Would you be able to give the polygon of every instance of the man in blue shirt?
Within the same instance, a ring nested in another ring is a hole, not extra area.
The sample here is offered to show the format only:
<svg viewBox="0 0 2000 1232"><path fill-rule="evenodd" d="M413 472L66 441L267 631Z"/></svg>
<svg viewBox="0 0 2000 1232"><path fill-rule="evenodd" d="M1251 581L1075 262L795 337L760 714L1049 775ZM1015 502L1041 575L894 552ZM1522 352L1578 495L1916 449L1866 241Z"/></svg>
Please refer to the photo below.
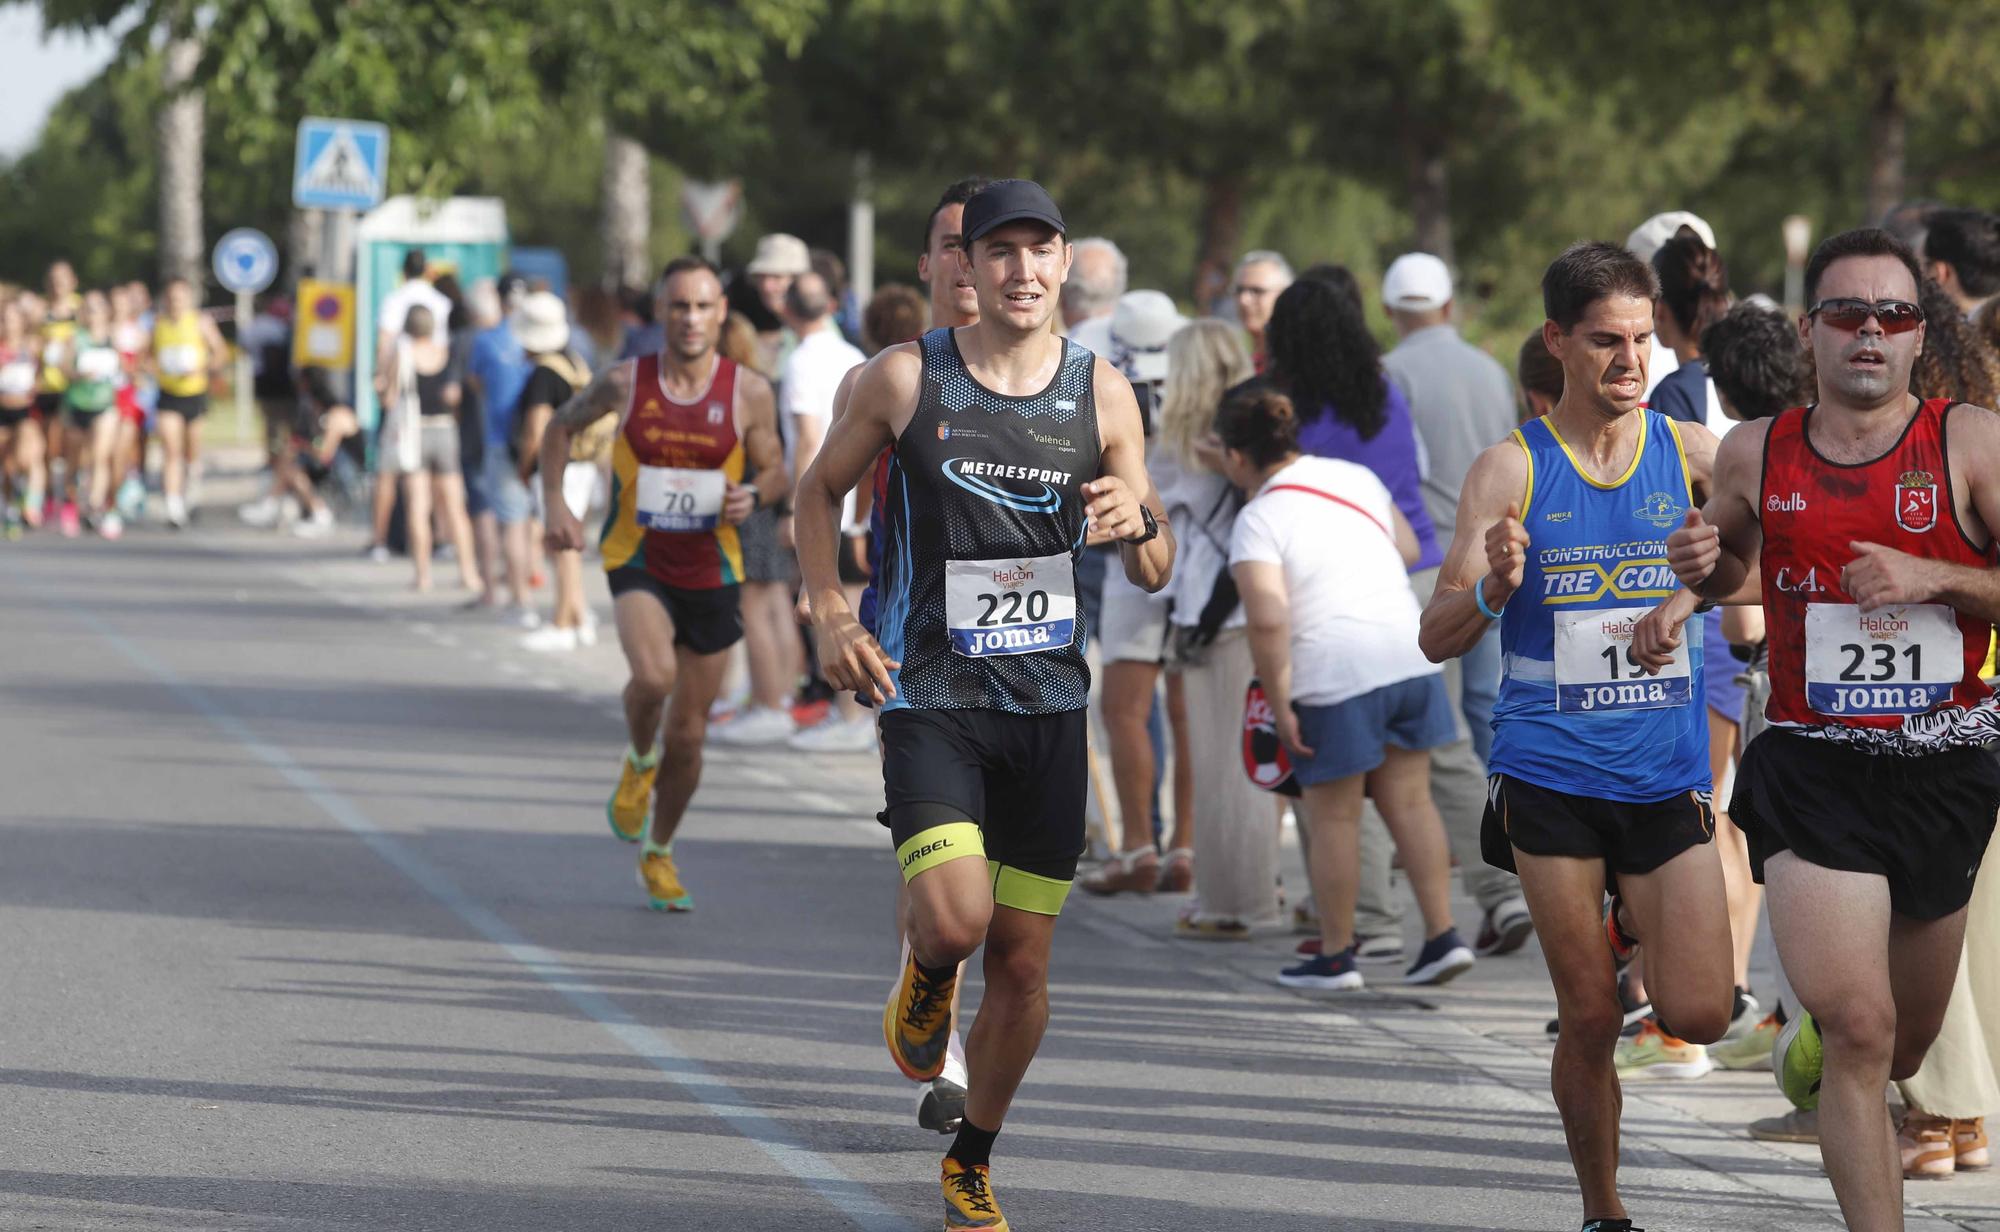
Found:
<svg viewBox="0 0 2000 1232"><path fill-rule="evenodd" d="M486 560L504 557L506 582L511 598L510 613L525 628L539 623L529 599L528 579L531 557L529 495L518 473L516 450L518 402L533 367L506 319L526 290L523 281L512 273L502 276L495 299L481 306L484 326L473 339L466 374L486 408L484 460L477 495L476 531L480 555ZM475 605L490 606L497 602L495 569L482 569L487 587Z"/></svg>

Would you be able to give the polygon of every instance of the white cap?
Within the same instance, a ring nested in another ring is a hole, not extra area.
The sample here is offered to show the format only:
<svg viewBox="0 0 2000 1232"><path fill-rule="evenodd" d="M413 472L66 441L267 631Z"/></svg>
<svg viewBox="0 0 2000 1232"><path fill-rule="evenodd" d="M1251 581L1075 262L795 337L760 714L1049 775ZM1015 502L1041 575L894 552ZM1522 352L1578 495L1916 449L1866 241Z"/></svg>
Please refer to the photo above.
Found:
<svg viewBox="0 0 2000 1232"><path fill-rule="evenodd" d="M1654 215L1629 234L1625 247L1649 265L1660 248L1684 226L1691 228L1710 249L1716 248L1714 232L1708 223L1690 211L1669 211Z"/></svg>
<svg viewBox="0 0 2000 1232"><path fill-rule="evenodd" d="M566 347L570 334L566 305L560 297L548 290L528 294L515 310L510 321L510 328L523 350L531 354L549 354L559 352Z"/></svg>
<svg viewBox="0 0 2000 1232"><path fill-rule="evenodd" d="M1158 382L1166 379L1168 364L1165 349L1172 337L1188 324L1188 319L1181 314L1170 297L1156 290L1130 291L1119 298L1112 317L1111 332L1116 365L1133 381Z"/></svg>
<svg viewBox="0 0 2000 1232"><path fill-rule="evenodd" d="M753 259L746 268L746 273L753 276L764 275L802 275L810 271L810 254L807 245L800 238L784 233L772 233L759 238Z"/></svg>
<svg viewBox="0 0 2000 1232"><path fill-rule="evenodd" d="M1383 298L1389 308L1416 311L1438 310L1444 307L1453 297L1452 277L1445 263L1434 254L1415 252L1399 256L1388 268L1383 279Z"/></svg>

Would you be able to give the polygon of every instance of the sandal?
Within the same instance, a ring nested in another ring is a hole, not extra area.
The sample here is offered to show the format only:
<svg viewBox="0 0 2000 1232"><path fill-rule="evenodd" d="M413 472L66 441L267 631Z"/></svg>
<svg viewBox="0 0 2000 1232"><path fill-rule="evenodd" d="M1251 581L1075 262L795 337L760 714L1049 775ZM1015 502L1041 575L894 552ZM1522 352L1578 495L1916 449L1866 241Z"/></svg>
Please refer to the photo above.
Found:
<svg viewBox="0 0 2000 1232"><path fill-rule="evenodd" d="M1247 941L1251 939L1251 928L1239 918L1202 914L1197 904L1192 904L1180 913L1175 922L1175 936L1187 939L1221 941Z"/></svg>
<svg viewBox="0 0 2000 1232"><path fill-rule="evenodd" d="M1155 889L1162 893L1184 893L1190 891L1194 884L1194 854L1191 848L1176 848L1167 852L1159 870L1159 874Z"/></svg>
<svg viewBox="0 0 2000 1232"><path fill-rule="evenodd" d="M1151 895L1159 879L1158 853L1149 846L1110 856L1091 873L1076 880L1076 885L1090 894L1106 896L1126 891Z"/></svg>

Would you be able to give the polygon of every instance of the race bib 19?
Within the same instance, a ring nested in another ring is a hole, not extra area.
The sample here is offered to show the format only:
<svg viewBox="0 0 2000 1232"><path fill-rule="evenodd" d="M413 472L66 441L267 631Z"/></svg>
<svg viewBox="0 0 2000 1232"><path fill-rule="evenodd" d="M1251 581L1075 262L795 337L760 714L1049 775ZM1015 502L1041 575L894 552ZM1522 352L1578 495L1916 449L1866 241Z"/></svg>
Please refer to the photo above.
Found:
<svg viewBox="0 0 2000 1232"><path fill-rule="evenodd" d="M638 477L635 521L643 528L658 531L681 532L712 530L718 525L728 482L722 471L713 469L685 469L641 466Z"/></svg>
<svg viewBox="0 0 2000 1232"><path fill-rule="evenodd" d="M1073 562L1067 553L1038 558L946 562L946 622L953 651L972 657L1029 653L1067 647L1074 639L1076 611Z"/></svg>
<svg viewBox="0 0 2000 1232"><path fill-rule="evenodd" d="M1963 639L1952 610L1948 605L1924 604L1863 613L1857 605L1813 603L1807 608L1805 682L1807 706L1817 713L1835 717L1922 714L1949 700L1963 673Z"/></svg>
<svg viewBox="0 0 2000 1232"><path fill-rule="evenodd" d="M1682 642L1674 651L1670 664L1651 676L1631 656L1636 623L1653 608L1640 606L1555 613L1555 663L1558 712L1587 714L1668 708L1688 705L1692 696L1688 639L1700 633L1693 620L1683 627Z"/></svg>

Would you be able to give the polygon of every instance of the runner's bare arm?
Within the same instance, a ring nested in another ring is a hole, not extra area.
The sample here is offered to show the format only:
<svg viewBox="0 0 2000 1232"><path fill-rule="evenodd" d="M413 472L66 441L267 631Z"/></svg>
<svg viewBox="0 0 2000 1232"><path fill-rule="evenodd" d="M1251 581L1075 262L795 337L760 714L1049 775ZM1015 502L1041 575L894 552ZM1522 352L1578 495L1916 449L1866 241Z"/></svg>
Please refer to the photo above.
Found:
<svg viewBox="0 0 2000 1232"><path fill-rule="evenodd" d="M1668 666L1682 641L1682 631L1686 621L1695 614L1701 597L1682 586L1637 621L1630 649L1633 661L1653 675ZM1695 508L1710 499L1713 491L1713 474L1718 438L1703 425L1681 422L1674 425L1686 463Z"/></svg>
<svg viewBox="0 0 2000 1232"><path fill-rule="evenodd" d="M1696 506L1706 503L1713 493L1713 478L1716 453L1720 440L1702 424L1682 422L1673 425L1678 433Z"/></svg>
<svg viewBox="0 0 2000 1232"><path fill-rule="evenodd" d="M1171 577L1175 551L1172 530L1146 468L1143 421L1129 382L1103 359L1097 359L1094 383L1101 450L1099 477L1082 486L1089 521L1088 544L1119 541L1120 557L1128 580L1149 593L1158 593ZM1144 533L1141 504L1153 514L1159 533L1141 545L1123 542Z"/></svg>
<svg viewBox="0 0 2000 1232"><path fill-rule="evenodd" d="M895 693L890 673L901 665L887 657L851 611L840 582L836 557L839 513L844 494L864 477L881 451L895 443L897 426L916 404L922 381L921 359L914 345L904 344L884 351L862 368L854 381L843 412L836 414L811 468L800 478L795 498L795 538L803 587L808 599L821 667L830 685L881 702Z"/></svg>
<svg viewBox="0 0 2000 1232"><path fill-rule="evenodd" d="M2000 567L1963 565L1918 557L1874 543L1854 542L1855 559L1844 569L1842 587L1864 611L1911 603L1940 602L1981 621L2000 621ZM1989 542L2000 525L2000 417L1982 408L1970 405L1951 408L1947 422L1948 462L1953 490L1966 489L1969 511L1974 516L1964 522L1969 533L1983 532Z"/></svg>
<svg viewBox="0 0 2000 1232"><path fill-rule="evenodd" d="M636 360L625 360L601 372L557 409L550 430L561 429L567 446L567 437L587 427L605 415L617 412L629 399L636 364Z"/></svg>
<svg viewBox="0 0 2000 1232"><path fill-rule="evenodd" d="M829 431L833 424L837 424L845 414L855 386L867 365L865 361L848 370L837 387L832 401L829 419Z"/></svg>
<svg viewBox="0 0 2000 1232"><path fill-rule="evenodd" d="M1453 539L1440 570L1437 586L1423 613L1419 641L1425 655L1435 663L1465 654L1479 642L1492 622L1480 610L1472 587L1481 586L1488 607L1497 613L1521 584L1530 540L1522 522L1529 493L1530 469L1526 451L1511 437L1481 453L1469 470L1462 488Z"/></svg>
<svg viewBox="0 0 2000 1232"><path fill-rule="evenodd" d="M774 393L770 382L758 374L739 369L738 395L743 416L746 469L752 478L747 485L731 485L725 497L723 517L730 525L739 525L757 509L776 505L792 487L784 466L782 441L778 433Z"/></svg>
<svg viewBox="0 0 2000 1232"><path fill-rule="evenodd" d="M1683 524L1668 537L1668 560L1682 584L1700 596L1718 602L1761 603L1757 564L1761 548L1761 526L1755 506L1760 485L1764 444L1771 420L1742 424L1715 448L1704 508L1690 511Z"/></svg>
<svg viewBox="0 0 2000 1232"><path fill-rule="evenodd" d="M209 361L210 378L219 378L228 367L230 350L218 326L205 312L197 315L198 328L204 339Z"/></svg>
<svg viewBox="0 0 2000 1232"><path fill-rule="evenodd" d="M865 366L865 362L849 370L843 377L832 400L828 429L839 422L845 414L854 388ZM865 526L872 510L873 498L873 487L864 474L864 480L858 483L852 488L855 498L855 520Z"/></svg>
<svg viewBox="0 0 2000 1232"><path fill-rule="evenodd" d="M635 361L624 361L599 374L549 415L546 424L539 426L538 460L543 489L545 517L545 541L550 550L582 550L583 528L580 520L571 513L562 492L562 477L567 464L572 435L627 404ZM532 431L523 435L523 442L533 442L534 422L526 417L534 408L523 408L524 422Z"/></svg>

